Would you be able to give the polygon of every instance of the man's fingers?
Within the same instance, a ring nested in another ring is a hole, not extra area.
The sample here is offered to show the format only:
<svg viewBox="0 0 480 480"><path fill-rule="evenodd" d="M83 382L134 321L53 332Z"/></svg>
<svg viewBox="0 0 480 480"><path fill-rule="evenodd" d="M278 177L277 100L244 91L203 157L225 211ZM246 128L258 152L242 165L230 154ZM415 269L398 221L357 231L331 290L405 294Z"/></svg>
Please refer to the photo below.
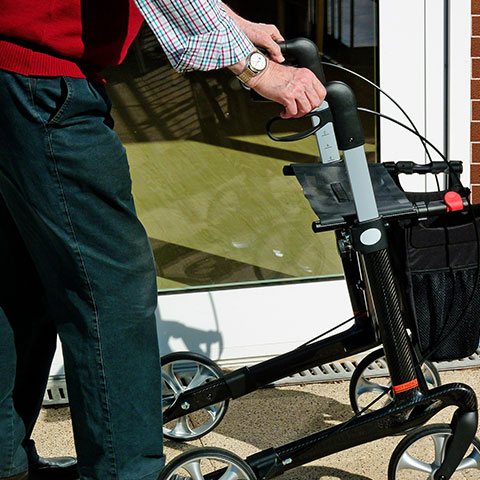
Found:
<svg viewBox="0 0 480 480"><path fill-rule="evenodd" d="M313 88L316 93L320 99L320 103L322 103L326 96L326 90L324 86L315 78L312 83Z"/></svg>
<svg viewBox="0 0 480 480"><path fill-rule="evenodd" d="M265 46L267 49L272 60L278 63L283 63L285 60L281 51L280 47L272 37L268 37L266 40L266 44Z"/></svg>
<svg viewBox="0 0 480 480"><path fill-rule="evenodd" d="M309 100L306 95L299 95L301 96L297 96L296 100L297 108L297 113L296 117L301 117L307 114L314 108Z"/></svg>
<svg viewBox="0 0 480 480"><path fill-rule="evenodd" d="M279 42L285 41L284 37L281 34L277 27L273 26L272 27L272 31L271 36L274 41Z"/></svg>
<svg viewBox="0 0 480 480"><path fill-rule="evenodd" d="M285 109L280 116L285 119L302 117L321 105L324 99L326 93L324 87L308 69L285 66L272 61L267 68L265 73L251 80L250 86L264 97L271 99L284 106Z"/></svg>
<svg viewBox="0 0 480 480"><path fill-rule="evenodd" d="M320 106L323 100L322 98L321 100L317 93L314 89L310 90L307 90L306 93L307 98L310 103L311 107L310 111Z"/></svg>
<svg viewBox="0 0 480 480"><path fill-rule="evenodd" d="M297 116L298 114L297 104L295 100L290 100L292 101L285 102L284 107L285 107L285 111L280 114L280 117L284 119L293 118Z"/></svg>
<svg viewBox="0 0 480 480"><path fill-rule="evenodd" d="M263 30L265 32L276 42L285 41L284 37L281 34L276 25L270 24L259 23Z"/></svg>

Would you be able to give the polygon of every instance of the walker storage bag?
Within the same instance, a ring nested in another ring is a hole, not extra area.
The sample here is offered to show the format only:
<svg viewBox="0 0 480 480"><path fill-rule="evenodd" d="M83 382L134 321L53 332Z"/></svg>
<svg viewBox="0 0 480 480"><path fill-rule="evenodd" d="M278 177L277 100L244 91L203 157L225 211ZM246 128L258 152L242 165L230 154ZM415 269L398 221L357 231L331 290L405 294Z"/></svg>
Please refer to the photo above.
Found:
<svg viewBox="0 0 480 480"><path fill-rule="evenodd" d="M429 360L437 361L458 359L468 357L476 351L479 345L480 333L480 280L478 276L478 236L473 221L473 215L469 213L451 213L418 223L406 222L392 222L391 233L392 257L399 273L401 287L404 293L405 306L418 340L420 351L424 356L432 352ZM475 218L479 232L480 220Z"/></svg>
<svg viewBox="0 0 480 480"><path fill-rule="evenodd" d="M435 361L459 359L469 356L478 349L480 337L480 280L477 265L478 253L477 234L472 214L467 212L452 212L434 217L424 221L397 220L401 218L412 218L416 205L443 202L445 192L410 193L404 192L399 183L386 168L386 164L370 164L369 169L379 213L389 222L389 244L393 265L401 288L405 313L422 354ZM314 231L321 231L342 228L354 221L356 213L349 180L344 164L334 162L329 164L293 164L283 170L286 175L295 175L303 188L304 194L319 219L320 226L314 224ZM453 188L464 198L468 196L468 191L459 185ZM480 219L476 218L475 222L480 231Z"/></svg>

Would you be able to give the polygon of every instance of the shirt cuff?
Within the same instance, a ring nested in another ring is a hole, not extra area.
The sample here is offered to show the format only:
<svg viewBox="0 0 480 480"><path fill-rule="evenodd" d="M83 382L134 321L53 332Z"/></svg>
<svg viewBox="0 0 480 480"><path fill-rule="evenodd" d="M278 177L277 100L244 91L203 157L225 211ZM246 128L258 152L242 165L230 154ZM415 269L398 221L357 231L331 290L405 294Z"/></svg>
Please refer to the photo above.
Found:
<svg viewBox="0 0 480 480"><path fill-rule="evenodd" d="M219 19L218 27L214 30L189 37L183 52L177 52L176 64L172 62L174 69L180 72L195 70L203 70L201 71L220 69L233 65L245 59L255 48L248 38L235 23L235 22L228 17L224 17Z"/></svg>

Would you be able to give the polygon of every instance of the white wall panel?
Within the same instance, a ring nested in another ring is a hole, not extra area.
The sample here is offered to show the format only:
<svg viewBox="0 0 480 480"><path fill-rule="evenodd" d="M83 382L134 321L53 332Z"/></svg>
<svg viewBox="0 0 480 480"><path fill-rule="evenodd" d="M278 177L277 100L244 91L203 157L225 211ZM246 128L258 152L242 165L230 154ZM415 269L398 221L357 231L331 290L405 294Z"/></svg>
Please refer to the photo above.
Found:
<svg viewBox="0 0 480 480"><path fill-rule="evenodd" d="M163 354L170 351L189 350L204 353L223 364L236 365L264 357L275 355L289 350L349 318L352 314L345 282L341 280L333 281L284 285L279 285L181 294L159 295L159 328L160 348Z"/></svg>
<svg viewBox="0 0 480 480"><path fill-rule="evenodd" d="M380 0L379 5L379 46L380 86L396 100L407 112L413 120L421 134L425 134L425 34L425 0L405 0L401 2L386 0ZM381 155L383 161L394 161L405 160L424 161L423 146L415 136L392 123L386 120L381 120ZM408 123L403 114L382 94L380 104L382 113L395 118L404 123Z"/></svg>
<svg viewBox="0 0 480 480"><path fill-rule="evenodd" d="M380 69L381 87L388 91L410 114L420 132L445 154L446 115L448 114L448 139L450 159L465 161L464 183L469 184L470 142L470 61L471 10L469 0L406 0L400 4L389 0L380 0ZM426 161L421 143L411 134L401 131L389 122L381 120L381 152L383 161L402 160ZM448 49L449 76L446 84L444 67L446 32L445 6L448 2L449 8L449 22L450 34ZM381 111L402 121L406 120L384 96L381 101ZM411 181L403 183L420 191L426 187L419 176L413 176ZM436 186L430 176L427 184L429 189ZM440 160L439 156L432 152L433 160ZM448 112L445 106L448 97ZM394 30L398 35L391 35Z"/></svg>
<svg viewBox="0 0 480 480"><path fill-rule="evenodd" d="M470 165L471 161L470 142L471 101L470 92L471 66L471 0L450 0L450 21L451 37L449 61L450 65L449 93L450 99L449 138L451 160L462 160L464 165L463 183L469 185L470 181Z"/></svg>

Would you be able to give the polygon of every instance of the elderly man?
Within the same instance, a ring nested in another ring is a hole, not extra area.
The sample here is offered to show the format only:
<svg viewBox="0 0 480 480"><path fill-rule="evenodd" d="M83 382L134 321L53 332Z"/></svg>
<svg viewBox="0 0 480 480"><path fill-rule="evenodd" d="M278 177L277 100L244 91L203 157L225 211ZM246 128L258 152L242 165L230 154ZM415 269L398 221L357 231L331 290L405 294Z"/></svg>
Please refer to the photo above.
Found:
<svg viewBox="0 0 480 480"><path fill-rule="evenodd" d="M161 376L154 313L157 301L154 264L147 236L135 213L125 150L112 128L109 101L101 80L101 69L121 63L144 18L150 24L174 68L179 71L229 68L240 80L260 94L283 105L285 118L301 116L321 104L326 91L310 71L283 66L280 50L275 42L282 39L276 27L245 21L218 0L3 0L0 18L0 194L2 288L0 294L0 479L80 478L86 480L155 480L163 466ZM38 415L58 334L61 338L78 462L70 458L46 459L38 457L30 437ZM258 51L255 46L266 48L268 57Z"/></svg>

